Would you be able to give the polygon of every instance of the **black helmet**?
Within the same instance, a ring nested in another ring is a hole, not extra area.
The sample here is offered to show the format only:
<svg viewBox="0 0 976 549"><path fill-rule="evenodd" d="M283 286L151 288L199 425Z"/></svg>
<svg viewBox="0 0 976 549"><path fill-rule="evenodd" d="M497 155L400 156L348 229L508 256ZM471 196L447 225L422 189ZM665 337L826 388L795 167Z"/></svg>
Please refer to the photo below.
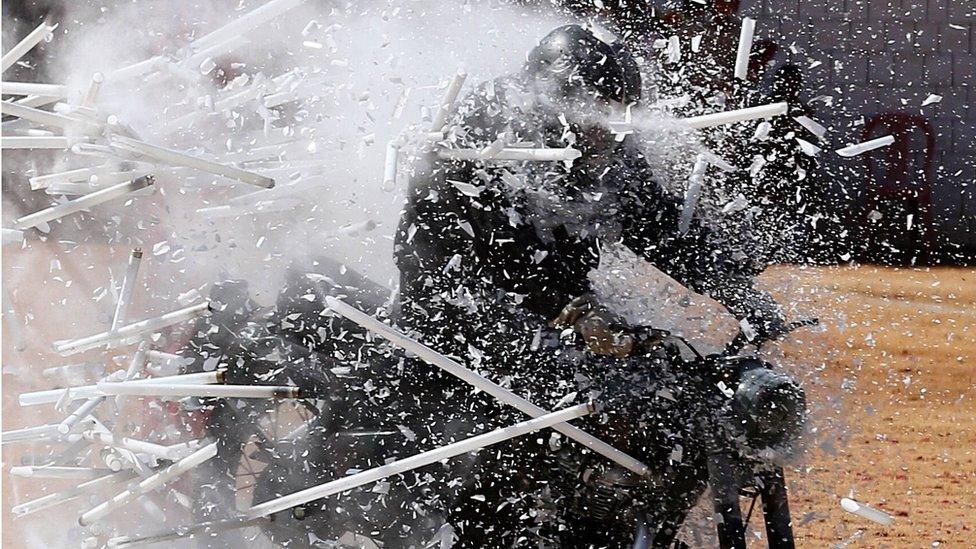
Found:
<svg viewBox="0 0 976 549"><path fill-rule="evenodd" d="M595 36L592 32L577 25L566 25L551 32L529 53L525 71L529 76L547 82L564 96L571 97L581 93L595 95L606 100L630 104L638 102L641 94L641 76L636 62L622 44L608 44Z"/></svg>

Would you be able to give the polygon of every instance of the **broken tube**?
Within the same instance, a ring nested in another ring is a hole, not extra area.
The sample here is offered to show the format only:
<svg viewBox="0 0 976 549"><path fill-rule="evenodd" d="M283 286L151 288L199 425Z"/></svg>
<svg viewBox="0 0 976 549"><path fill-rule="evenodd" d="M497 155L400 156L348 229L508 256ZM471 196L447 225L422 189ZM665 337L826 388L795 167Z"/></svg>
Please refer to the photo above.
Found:
<svg viewBox="0 0 976 549"><path fill-rule="evenodd" d="M2 101L0 104L0 110L3 114L16 117L33 122L40 125L47 126L52 126L62 128L84 128L89 131L100 131L101 125L83 119L70 117L59 114L38 109L7 101Z"/></svg>
<svg viewBox="0 0 976 549"><path fill-rule="evenodd" d="M459 70L452 79L445 93L431 124L431 132L441 132L446 124L448 117L453 109L457 98L463 85L467 75L463 71Z"/></svg>
<svg viewBox="0 0 976 549"><path fill-rule="evenodd" d="M382 187L383 191L393 191L396 187L396 182L399 153L399 148L396 143L391 141L387 146L386 152L384 172L384 177Z"/></svg>
<svg viewBox="0 0 976 549"><path fill-rule="evenodd" d="M69 400L106 396L99 390L97 385L89 385L65 388L22 393L19 397L20 406L26 406L55 403L63 396L65 392L69 392ZM211 372L204 372L128 381L123 382L129 384L178 383L195 384L205 384L222 383L224 379L224 370L216 370ZM109 379L121 379L118 377L110 376ZM126 372L119 371L118 375Z"/></svg>
<svg viewBox="0 0 976 549"><path fill-rule="evenodd" d="M890 135L860 143L852 145L836 150L837 154L843 157L852 157L880 148L888 146L894 143L895 140L893 136Z"/></svg>
<svg viewBox="0 0 976 549"><path fill-rule="evenodd" d="M153 176L145 176L137 179L100 190L62 204L57 205L23 217L14 222L13 227L17 229L27 229L72 214L126 195L132 192L154 184Z"/></svg>
<svg viewBox="0 0 976 549"><path fill-rule="evenodd" d="M178 383L168 383L138 384L122 382L104 382L98 384L98 389L103 393L109 395L120 395L158 397L239 398L256 398L275 399L300 398L300 388L292 386L234 385L201 385Z"/></svg>
<svg viewBox="0 0 976 549"><path fill-rule="evenodd" d="M91 412L105 400L105 396L101 396L88 399L58 425L58 432L63 435L68 434L74 427L80 421L92 413Z"/></svg>
<svg viewBox="0 0 976 549"><path fill-rule="evenodd" d="M841 507L846 511L885 526L890 526L893 521L892 517L888 514L882 511L861 503L849 498L841 498Z"/></svg>
<svg viewBox="0 0 976 549"><path fill-rule="evenodd" d="M499 151L490 158L485 158L480 149L439 149L437 153L439 158L453 160L482 160L499 161L503 160L516 161L541 161L545 162L572 161L581 157L581 151L570 147L565 148L505 148Z"/></svg>
<svg viewBox="0 0 976 549"><path fill-rule="evenodd" d="M34 500L29 501L11 508L11 512L18 517L24 516L58 504L70 501L87 492L94 491L109 485L130 480L136 476L135 472L127 470L111 474L82 483L75 487L59 492L49 494Z"/></svg>
<svg viewBox="0 0 976 549"><path fill-rule="evenodd" d="M141 248L135 248L131 253L123 281L110 330L116 330L120 327L125 316L127 308L131 300L143 254Z"/></svg>
<svg viewBox="0 0 976 549"><path fill-rule="evenodd" d="M330 309L371 332L382 337L397 346L416 355L425 361L444 370L467 383L484 391L496 399L523 412L532 417L539 417L547 413L547 411L460 364L347 304L331 296L327 296L325 300ZM560 424L553 427L556 430L593 451L640 475L645 475L649 470L647 465L576 427L570 425Z"/></svg>
<svg viewBox="0 0 976 549"><path fill-rule="evenodd" d="M684 123L693 129L699 129L771 117L786 114L788 110L788 105L784 102L780 102L770 104L723 112L704 115L683 119Z"/></svg>
<svg viewBox="0 0 976 549"><path fill-rule="evenodd" d="M2 136L0 139L0 148L5 149L68 149L78 142L77 138L62 136Z"/></svg>
<svg viewBox="0 0 976 549"><path fill-rule="evenodd" d="M14 476L36 478L78 479L85 480L90 480L103 477L111 473L111 471L86 467L54 466L16 466L10 468L10 474Z"/></svg>
<svg viewBox="0 0 976 549"><path fill-rule="evenodd" d="M132 323L115 330L111 330L87 337L60 343L55 346L55 350L62 355L79 352L105 344L115 345L135 336L149 332L153 332L175 324L201 316L209 313L209 302L205 301L198 304L164 314L160 316Z"/></svg>
<svg viewBox="0 0 976 549"><path fill-rule="evenodd" d="M35 95L55 96L63 98L67 96L67 89L65 85L19 82L0 82L0 89L4 95L20 95L24 96Z"/></svg>
<svg viewBox="0 0 976 549"><path fill-rule="evenodd" d="M144 156L150 157L171 165L188 167L266 188L273 188L275 183L274 179L234 167L203 159L122 136L116 135L112 137L113 146Z"/></svg>
<svg viewBox="0 0 976 549"><path fill-rule="evenodd" d="M276 513L312 501L359 487L391 476L400 474L453 457L480 449L548 427L552 427L590 414L593 410L592 403L585 403L554 412L544 414L508 427L498 429L371 469L271 500L252 507L246 512L245 517L251 519Z"/></svg>
<svg viewBox="0 0 976 549"><path fill-rule="evenodd" d="M211 46L232 40L273 19L301 4L305 0L272 0L266 3L231 22L194 41L191 46L195 52Z"/></svg>
<svg viewBox="0 0 976 549"><path fill-rule="evenodd" d="M86 526L106 516L114 511L131 503L143 495L165 484L215 456L217 452L217 443L212 443L167 467L161 471L143 480L136 485L82 514L78 521L82 526Z"/></svg>
<svg viewBox="0 0 976 549"><path fill-rule="evenodd" d="M37 44L51 35L56 27L56 25L51 25L46 21L41 24L0 58L0 71L5 71L14 64Z"/></svg>
<svg viewBox="0 0 976 549"><path fill-rule="evenodd" d="M756 22L753 18L745 17L742 22L736 59L734 69L734 77L741 80L746 80L748 77L749 60L753 42Z"/></svg>
<svg viewBox="0 0 976 549"><path fill-rule="evenodd" d="M126 437L117 437L110 433L103 433L92 430L88 430L83 433L84 438L94 443L113 448L127 450L131 452L146 454L163 459L170 459L173 454L169 447L154 443L133 439Z"/></svg>

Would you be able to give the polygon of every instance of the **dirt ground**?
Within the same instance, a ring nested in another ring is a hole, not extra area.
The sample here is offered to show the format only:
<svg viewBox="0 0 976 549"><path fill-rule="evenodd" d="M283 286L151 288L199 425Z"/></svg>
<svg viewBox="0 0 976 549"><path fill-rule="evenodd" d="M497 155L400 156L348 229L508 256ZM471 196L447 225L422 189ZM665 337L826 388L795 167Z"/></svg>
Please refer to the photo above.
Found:
<svg viewBox="0 0 976 549"><path fill-rule="evenodd" d="M808 456L788 473L795 528L800 548L834 547L849 541L850 547L899 548L940 547L976 547L976 323L976 269L889 269L869 267L855 268L774 268L764 275L765 283L807 315L821 317L827 329L818 333L800 333L779 349L785 362L795 364L807 386L815 431L810 434ZM29 381L17 365L4 327L3 428L7 430L43 421L34 410L20 408L12 397L27 386L39 389L45 381ZM6 470L19 459L16 449L4 446L2 523L4 546L23 547L33 524L11 520L10 506L36 496L22 480L11 482ZM887 529L842 511L838 500L853 491L855 499L890 512L896 519ZM74 303L92 291L50 284L41 289L44 302L61 299ZM21 282L30 268L5 279L4 284ZM755 547L765 546L758 529L752 535ZM46 356L37 349L27 350L36 361ZM68 335L52 326L52 340ZM65 505L58 516L69 517L73 509ZM35 265L43 272L47 265Z"/></svg>
<svg viewBox="0 0 976 549"><path fill-rule="evenodd" d="M903 548L940 547L976 547L976 273L974 269L895 269L868 267L856 268L775 268L763 276L772 287L793 287L782 294L801 301L798 307L822 317L828 329L822 334L784 345L784 355L801 363L825 363L820 398L825 400L839 388L844 388L842 402L819 419L841 434L824 437L802 466L791 472L791 503L799 547L828 547L850 541L850 547ZM853 490L855 499L888 511L895 519L891 527L878 526L841 510L839 500Z"/></svg>

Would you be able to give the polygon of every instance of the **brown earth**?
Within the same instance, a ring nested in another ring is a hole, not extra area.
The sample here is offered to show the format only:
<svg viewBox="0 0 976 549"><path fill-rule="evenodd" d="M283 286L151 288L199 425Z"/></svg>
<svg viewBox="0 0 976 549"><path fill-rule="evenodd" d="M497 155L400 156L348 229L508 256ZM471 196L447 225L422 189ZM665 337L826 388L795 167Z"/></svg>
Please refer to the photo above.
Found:
<svg viewBox="0 0 976 549"><path fill-rule="evenodd" d="M805 314L821 317L827 327L823 333L800 333L781 348L782 358L804 377L812 407L814 428L808 456L788 473L799 548L829 548L863 532L850 547L976 547L976 310L976 269L803 268L777 267L763 275L766 283ZM3 430L44 422L35 410L19 408L14 395L23 390L43 388L45 381L28 379L20 361L38 362L57 359L34 345L22 354L12 352L9 337L4 337ZM63 279L85 278L83 273L72 273L30 284L27 273L48 271L47 260L13 272L5 267L4 285L10 288L36 286L34 295L19 291L14 301L89 303L93 287L66 287ZM6 472L24 449L4 447L2 523L4 546L23 547L34 524L11 520L10 506L40 494L22 480L12 482ZM894 525L884 528L842 511L838 500L853 491L855 499L885 510L895 517ZM79 324L53 318L35 318L34 330L44 332L50 341L86 331ZM83 304L70 317L87 318L96 312ZM72 507L66 505L53 515L71 522Z"/></svg>
<svg viewBox="0 0 976 549"><path fill-rule="evenodd" d="M841 543L863 531L850 547L905 548L938 547L976 547L976 274L975 269L894 269L865 266L860 268L775 268L763 276L772 287L789 286L794 289L780 294L800 300L800 307L826 320L827 330L822 335L784 345L785 356L802 364L824 364L820 398L824 398L840 387L847 387L842 403L817 419L835 432L823 438L802 466L791 472L791 501L799 547L822 548ZM881 508L895 517L893 525L886 528L842 511L838 501L853 489L856 500Z"/></svg>

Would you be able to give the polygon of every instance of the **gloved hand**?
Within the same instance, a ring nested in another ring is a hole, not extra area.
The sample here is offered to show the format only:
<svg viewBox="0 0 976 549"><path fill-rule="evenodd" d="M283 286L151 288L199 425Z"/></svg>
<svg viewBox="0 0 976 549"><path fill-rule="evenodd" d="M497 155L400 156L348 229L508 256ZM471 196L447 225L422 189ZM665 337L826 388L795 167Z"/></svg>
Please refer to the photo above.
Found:
<svg viewBox="0 0 976 549"><path fill-rule="evenodd" d="M603 306L598 303L595 297L590 294L586 294L571 301L549 325L556 328L566 328L571 327L583 337L589 351L599 355L610 356L621 358L628 356L633 352L635 345L635 338L625 330L623 320Z"/></svg>

